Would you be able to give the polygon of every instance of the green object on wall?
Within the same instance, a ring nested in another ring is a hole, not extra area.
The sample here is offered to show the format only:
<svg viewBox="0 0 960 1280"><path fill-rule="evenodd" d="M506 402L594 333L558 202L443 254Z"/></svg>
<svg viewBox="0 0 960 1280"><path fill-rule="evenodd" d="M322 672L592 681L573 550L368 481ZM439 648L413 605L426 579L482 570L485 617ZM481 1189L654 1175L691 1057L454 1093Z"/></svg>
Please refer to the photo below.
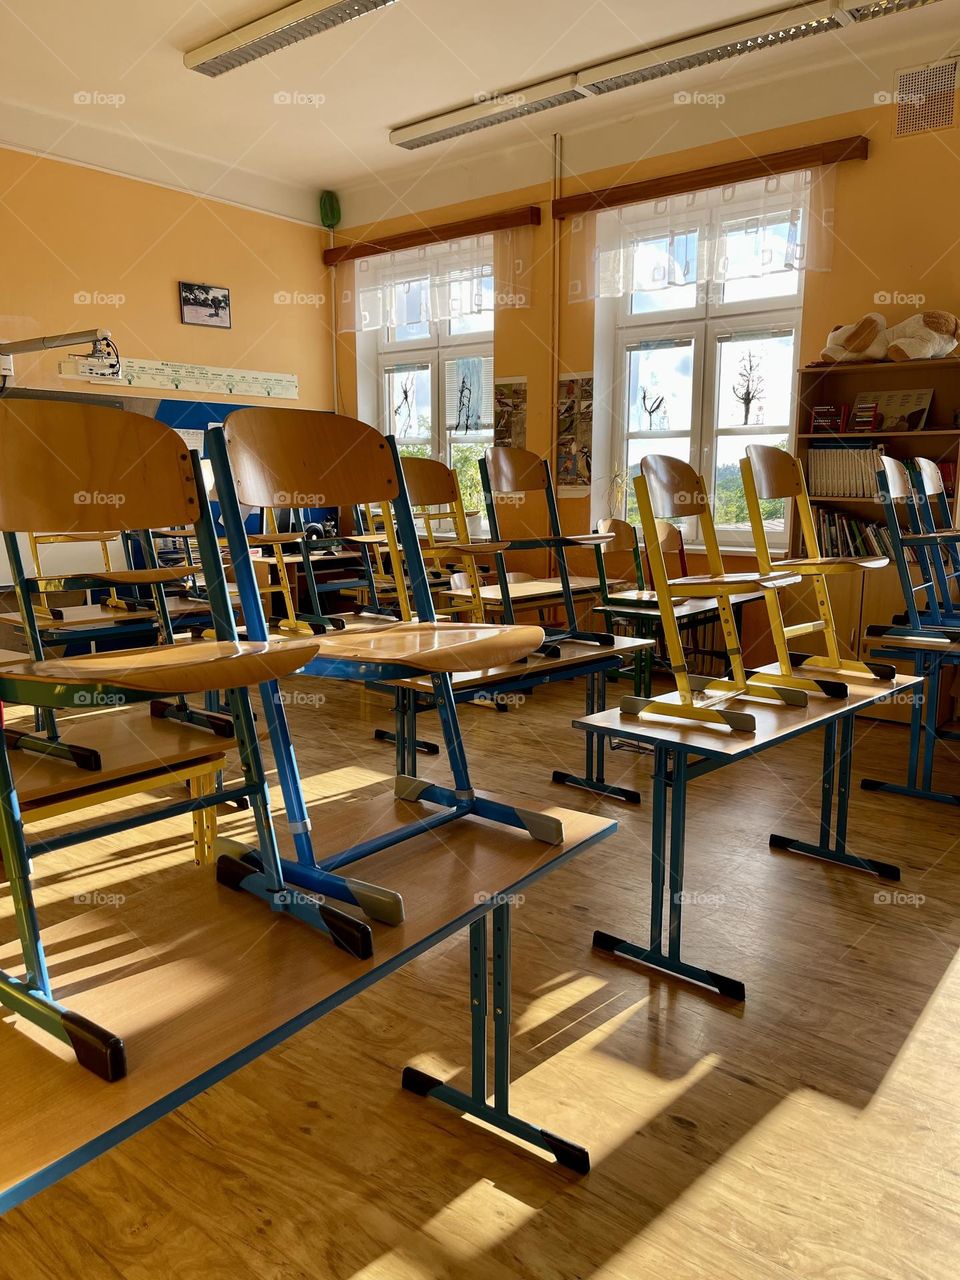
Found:
<svg viewBox="0 0 960 1280"><path fill-rule="evenodd" d="M341 210L339 200L335 192L327 190L321 193L319 201L321 223L327 230L334 230L341 220Z"/></svg>

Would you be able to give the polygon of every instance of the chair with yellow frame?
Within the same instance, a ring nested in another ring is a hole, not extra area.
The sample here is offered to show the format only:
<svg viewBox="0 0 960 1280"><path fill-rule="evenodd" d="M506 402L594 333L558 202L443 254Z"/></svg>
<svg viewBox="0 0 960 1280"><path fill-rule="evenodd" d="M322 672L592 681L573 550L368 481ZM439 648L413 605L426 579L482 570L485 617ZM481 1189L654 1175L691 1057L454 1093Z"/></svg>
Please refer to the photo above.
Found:
<svg viewBox="0 0 960 1280"><path fill-rule="evenodd" d="M849 582L862 574L888 566L889 560L883 556L822 556L815 520L801 464L796 457L774 446L750 444L740 467L760 572L767 574L775 570L794 573L813 587L817 616L784 626L781 612L770 612L771 629L777 654L777 671L757 674L758 679L771 678L780 683L824 676L864 681L893 680L896 672L891 664L861 661L841 654L827 582ZM793 500L806 555L773 562L767 538L762 502ZM827 653L811 655L791 650L790 643L800 637L821 635Z"/></svg>
<svg viewBox="0 0 960 1280"><path fill-rule="evenodd" d="M729 705L744 696L786 705L805 706L808 697L804 690L755 680L746 672L731 600L735 595L760 590L775 600L775 591L801 582L798 573L725 572L705 482L688 463L664 455L646 455L634 482L644 541L653 585L657 593L661 623L671 672L677 684L677 691L653 697L624 697L621 710L647 717L660 716L699 725L714 725L754 733L755 717L747 710ZM718 679L690 673L677 619L676 602L686 600L715 599L723 634L730 674ZM698 518L709 572L670 579L657 522L689 517Z"/></svg>

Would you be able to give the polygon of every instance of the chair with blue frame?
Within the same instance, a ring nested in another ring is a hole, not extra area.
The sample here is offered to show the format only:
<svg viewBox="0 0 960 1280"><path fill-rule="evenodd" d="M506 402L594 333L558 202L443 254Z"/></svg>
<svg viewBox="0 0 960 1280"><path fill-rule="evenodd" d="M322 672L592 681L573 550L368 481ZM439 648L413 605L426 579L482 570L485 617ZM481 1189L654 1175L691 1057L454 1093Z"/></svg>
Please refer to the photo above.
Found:
<svg viewBox="0 0 960 1280"><path fill-rule="evenodd" d="M239 503L263 508L277 505L279 496L299 491L323 492L326 502L342 507L384 503L390 510L409 577L412 601L420 622L394 624L368 631L333 631L319 638L318 656L304 667L303 675L367 683L383 683L423 674L431 679L454 785L449 787L406 776L397 776L394 793L399 800L439 807L439 812L426 811L396 829L318 859L310 836L311 824L284 709L275 686L262 687L264 711L296 852L296 860L282 863L286 880L321 893L332 872L426 832L472 815L526 831L549 844L562 838L562 822L550 815L505 804L476 794L469 774L450 676L512 662L536 650L544 638L540 627L438 623L395 440L354 419L328 412L268 408L241 410L229 415L222 430L213 426L206 435L217 482L222 517L250 639L263 639L267 633L247 546ZM232 865L237 887L245 887L243 876L256 870L256 859ZM402 904L397 899L391 916L388 904L380 903L378 919L395 922L402 918Z"/></svg>
<svg viewBox="0 0 960 1280"><path fill-rule="evenodd" d="M487 448L479 464L491 542L505 545L495 553L494 559L505 621L510 624L515 620L505 557L506 552L543 551L552 553L556 564L566 627L548 629L547 645L554 648L559 640L572 639L608 646L612 638L606 633L582 630L578 624L572 584L566 556L569 548L589 548L611 541L613 535L594 533L574 535L563 533L550 464L534 452L516 447L494 446ZM538 529L536 517L526 522L524 537L502 536L499 511L507 503L526 511L526 503L538 508L542 500L548 532Z"/></svg>
<svg viewBox="0 0 960 1280"><path fill-rule="evenodd" d="M648 454L642 459L634 484L651 575L658 599L664 637L676 691L654 697L626 697L620 710L647 718L655 716L753 733L757 724L753 715L736 702L746 696L793 706L806 706L807 690L747 675L732 605L734 595L762 590L770 608L779 608L775 593L800 581L799 575L788 572L725 572L705 481L687 462L667 456ZM691 674L682 642L675 607L676 600L715 599L723 633L730 675L718 679ZM701 575L669 576L657 521L698 518L709 572Z"/></svg>
<svg viewBox="0 0 960 1280"><path fill-rule="evenodd" d="M909 752L906 781L900 784L866 777L861 784L865 790L878 790L960 806L960 793L940 791L934 784L935 749L938 741L960 739L960 733L938 726L943 669L960 666L960 623L951 594L960 531L951 525L940 469L929 459L913 459L908 465L888 455L880 455L877 482L906 611L889 625L875 624L868 627L864 641L878 657L911 660L915 674L925 677L924 698L914 700L911 716ZM911 565L916 564L919 581L914 581Z"/></svg>
<svg viewBox="0 0 960 1280"><path fill-rule="evenodd" d="M17 400L0 403L0 524L8 556L18 566L17 534L37 529L96 531L97 507L76 501L77 490L94 490L113 495L117 527L148 540L148 529L191 524L196 533L218 639L41 661L28 657L0 668L0 701L50 710L104 706L103 720L127 715L129 706L169 694L184 695L224 689L243 773L242 781L153 809L115 816L83 830L26 841L9 747L0 735L0 845L15 913L25 976L0 971L0 1003L74 1048L79 1062L106 1079L119 1079L126 1070L122 1040L59 1003L54 994L39 927L32 886L32 856L230 802L248 801L257 830L257 877L253 884L245 867L245 884L276 911L306 922L356 956L371 954L370 927L329 902L291 894L284 882L248 687L253 684L271 687L316 655L317 639L257 637L239 642L227 594L217 540L196 454L191 454L174 431L140 414L95 405ZM43 582L19 573L18 592L27 615ZM37 447L43 448L43 485L36 483ZM348 897L350 889L336 877L329 877ZM65 579L66 590L90 579Z"/></svg>

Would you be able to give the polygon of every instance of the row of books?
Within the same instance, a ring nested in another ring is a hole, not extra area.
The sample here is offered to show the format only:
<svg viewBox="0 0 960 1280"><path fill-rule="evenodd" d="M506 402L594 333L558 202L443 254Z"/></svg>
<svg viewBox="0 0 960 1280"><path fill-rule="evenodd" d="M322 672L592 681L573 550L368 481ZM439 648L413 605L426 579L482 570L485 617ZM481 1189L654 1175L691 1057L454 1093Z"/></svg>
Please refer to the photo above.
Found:
<svg viewBox="0 0 960 1280"><path fill-rule="evenodd" d="M876 474L883 446L874 444L857 446L847 444L827 445L810 446L807 459L808 485L811 496L826 497L874 497L878 491Z"/></svg>
<svg viewBox="0 0 960 1280"><path fill-rule="evenodd" d="M817 530L822 554L829 556L885 556L892 559L893 553L891 537L885 523L874 521L826 508L816 508ZM908 558L912 558L912 553L908 553Z"/></svg>

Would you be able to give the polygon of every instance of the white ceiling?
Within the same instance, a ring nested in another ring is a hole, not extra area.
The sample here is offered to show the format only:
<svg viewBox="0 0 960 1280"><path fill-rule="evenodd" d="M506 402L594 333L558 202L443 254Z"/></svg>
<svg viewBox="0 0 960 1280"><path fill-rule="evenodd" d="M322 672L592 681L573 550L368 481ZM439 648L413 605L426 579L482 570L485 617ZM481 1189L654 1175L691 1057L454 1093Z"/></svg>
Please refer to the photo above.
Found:
<svg viewBox="0 0 960 1280"><path fill-rule="evenodd" d="M182 67L182 52L281 6L281 0L164 0L163 4L110 0L0 0L0 142L315 221L316 191L377 183L548 138L553 132L589 129L645 107L672 102L676 79L620 91L408 155L388 143L389 127L470 102L481 92L501 91L642 47L779 7L768 0L521 0L406 0L212 80ZM957 40L960 0L947 0L927 8L707 69L729 85L746 76L773 76L827 60L868 65L872 57L920 34L943 53ZM308 100L278 105L275 94L286 93Z"/></svg>

